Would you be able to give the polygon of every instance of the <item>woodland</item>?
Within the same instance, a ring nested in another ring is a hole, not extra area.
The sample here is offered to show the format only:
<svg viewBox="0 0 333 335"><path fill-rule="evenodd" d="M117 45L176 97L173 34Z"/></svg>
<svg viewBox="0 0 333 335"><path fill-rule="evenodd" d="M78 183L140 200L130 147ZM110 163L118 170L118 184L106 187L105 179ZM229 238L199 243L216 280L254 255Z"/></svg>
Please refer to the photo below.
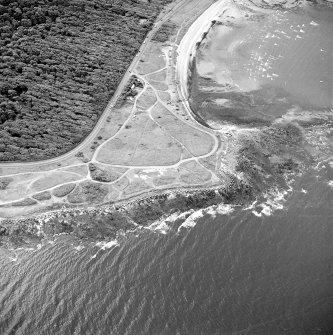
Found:
<svg viewBox="0 0 333 335"><path fill-rule="evenodd" d="M173 0L0 0L0 161L32 161L55 157L70 150L81 142L92 129L112 96L143 40L163 6Z"/></svg>

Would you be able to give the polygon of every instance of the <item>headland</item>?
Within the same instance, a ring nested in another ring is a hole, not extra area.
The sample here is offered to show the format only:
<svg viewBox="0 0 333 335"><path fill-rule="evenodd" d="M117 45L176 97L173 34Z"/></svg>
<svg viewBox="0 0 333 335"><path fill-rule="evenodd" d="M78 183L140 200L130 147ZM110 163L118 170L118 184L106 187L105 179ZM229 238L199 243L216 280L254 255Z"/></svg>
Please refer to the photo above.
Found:
<svg viewBox="0 0 333 335"><path fill-rule="evenodd" d="M237 205L252 202L257 195L272 187L282 188L286 186L285 176L300 173L316 158L323 156L323 152L310 143L314 133L306 135L303 128L294 120L281 120L267 127L250 129L227 126L217 129L206 127L197 121L189 106L189 87L191 68L198 47L212 26L218 21L222 24L231 17L240 19L246 14L245 5L249 12L257 8L268 11L281 3L276 2L269 8L248 2L185 0L173 3L157 21L155 33L147 36L140 52L135 58L130 68L130 81L117 100L110 103L99 126L80 149L53 160L33 163L0 164L0 216L3 236L11 236L11 230L38 231L38 236L73 231L85 220L88 231L97 226L98 217L108 216L116 223L106 230L112 235L121 230L131 229L137 225L147 225L172 215L221 203Z"/></svg>

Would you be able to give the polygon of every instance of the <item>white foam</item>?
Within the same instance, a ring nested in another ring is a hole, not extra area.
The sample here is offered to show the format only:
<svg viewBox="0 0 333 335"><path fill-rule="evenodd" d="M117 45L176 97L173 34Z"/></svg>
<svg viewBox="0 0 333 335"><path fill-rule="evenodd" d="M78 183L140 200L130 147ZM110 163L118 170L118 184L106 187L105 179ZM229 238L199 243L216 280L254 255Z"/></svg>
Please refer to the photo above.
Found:
<svg viewBox="0 0 333 335"><path fill-rule="evenodd" d="M310 25L316 26L320 25L314 21L312 21L311 20Z"/></svg>
<svg viewBox="0 0 333 335"><path fill-rule="evenodd" d="M204 215L204 211L205 210L201 209L197 211L194 211L181 225L178 229L178 233L182 227L187 229L195 227L196 224L198 219L203 217Z"/></svg>
<svg viewBox="0 0 333 335"><path fill-rule="evenodd" d="M178 232L183 228L187 229L195 227L197 220L201 218L205 215L209 215L214 218L218 215L227 215L233 212L234 210L233 206L229 205L219 204L221 205L214 205L207 208L201 209L196 211L192 209L188 211L182 213L178 212L172 214L166 218L157 221L147 227L143 227L143 229L146 229L164 234L167 234L170 229L172 228L172 224L178 220L183 221L183 223L178 227Z"/></svg>
<svg viewBox="0 0 333 335"><path fill-rule="evenodd" d="M257 203L257 200L255 200L252 204L247 207L246 207L243 209L244 211L254 209Z"/></svg>
<svg viewBox="0 0 333 335"><path fill-rule="evenodd" d="M157 231L162 234L168 234L166 233L170 230L170 226L164 221L160 223L155 229L155 231Z"/></svg>
<svg viewBox="0 0 333 335"><path fill-rule="evenodd" d="M271 216L272 210L270 206L265 206L267 205L263 204L261 205L263 209L262 209L261 213L267 216Z"/></svg>
<svg viewBox="0 0 333 335"><path fill-rule="evenodd" d="M216 212L220 215L227 215L231 214L234 210L234 207L231 205L230 205L221 204L217 206Z"/></svg>
<svg viewBox="0 0 333 335"><path fill-rule="evenodd" d="M206 209L206 214L210 215L211 217L215 218L217 214L216 207L217 206L212 206Z"/></svg>
<svg viewBox="0 0 333 335"><path fill-rule="evenodd" d="M327 181L329 182L327 183L329 187L333 188L333 180L329 180L331 181Z"/></svg>
<svg viewBox="0 0 333 335"><path fill-rule="evenodd" d="M205 215L209 215L214 218L218 215L227 215L231 214L234 210L234 206L227 204L221 204L219 205L214 205L207 208L198 210L199 211L193 211L192 209L192 214L186 218L186 220L179 226L178 231L179 232L181 228L185 228L187 229L195 227L197 223L198 219L202 218Z"/></svg>
<svg viewBox="0 0 333 335"><path fill-rule="evenodd" d="M176 218L182 220L186 219L189 215L195 212L193 209L190 210L182 213Z"/></svg>
<svg viewBox="0 0 333 335"><path fill-rule="evenodd" d="M84 249L85 247L81 245L74 247L74 250L80 251Z"/></svg>
<svg viewBox="0 0 333 335"><path fill-rule="evenodd" d="M95 246L100 247L101 250L110 249L110 248L119 246L119 244L117 240L113 240L108 242L104 241L97 242Z"/></svg>
<svg viewBox="0 0 333 335"><path fill-rule="evenodd" d="M253 210L252 212L255 216L260 217L262 217L261 211L259 214L256 210Z"/></svg>
<svg viewBox="0 0 333 335"><path fill-rule="evenodd" d="M95 259L97 257L97 253L95 254L91 257L91 259Z"/></svg>
<svg viewBox="0 0 333 335"><path fill-rule="evenodd" d="M268 192L264 194L263 198L267 200L257 205L254 202L253 205L250 209L256 208L255 209L251 211L255 216L260 217L263 215L267 216L271 216L276 210L282 210L284 207L284 202L286 202L286 196L294 189L290 186L293 181L294 180L290 180L288 183L288 190L282 191L281 191L277 189L273 189Z"/></svg>
<svg viewBox="0 0 333 335"><path fill-rule="evenodd" d="M154 222L154 223L147 227L144 228L148 229L152 231L155 231L165 235L170 229L171 228L165 220L161 220L161 221ZM175 219L173 220L176 220L176 216Z"/></svg>

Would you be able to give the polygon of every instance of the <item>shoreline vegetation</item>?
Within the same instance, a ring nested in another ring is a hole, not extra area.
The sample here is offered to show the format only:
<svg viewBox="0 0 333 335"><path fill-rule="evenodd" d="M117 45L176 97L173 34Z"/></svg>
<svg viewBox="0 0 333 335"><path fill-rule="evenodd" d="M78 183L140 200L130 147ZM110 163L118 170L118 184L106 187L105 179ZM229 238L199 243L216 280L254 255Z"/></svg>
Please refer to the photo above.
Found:
<svg viewBox="0 0 333 335"><path fill-rule="evenodd" d="M26 193L29 199L37 199L31 190L42 192L30 212L21 211L21 215L14 215L13 203L0 203L0 210L8 216L0 221L0 243L27 243L63 233L69 233L81 239L97 238L106 240L115 237L119 232L132 230L139 226L148 226L153 223L184 212L225 204L232 205L249 205L271 188L288 189L286 179L303 171L324 154L326 150L309 148L310 137L306 136L296 121L280 122L263 129L238 129L230 127L217 131L204 127L195 120L187 100L187 91L189 69L198 45L216 19L216 15L228 9L235 10L230 1L208 1L205 6L197 0L200 12L191 13L193 3L186 2L183 8L167 23L168 41L162 33L159 38L163 41L152 41L134 73L143 86L118 109L120 126L103 142L97 143L97 148L93 153L85 152L73 166L58 168L54 171L78 172L78 166L83 167L81 175L64 183L49 183L52 174L41 172L42 177L31 176ZM16 183L8 179L16 177L9 173L0 180L0 188L15 192ZM62 194L63 198L56 200L54 191L61 192L63 187L71 190ZM184 12L193 17L185 26ZM93 180L95 175L107 182ZM44 188L45 179L49 186ZM209 8L209 4L213 4L213 10ZM205 28L198 32L198 27Z"/></svg>
<svg viewBox="0 0 333 335"><path fill-rule="evenodd" d="M13 246L18 247L32 245L53 239L62 234L68 234L83 241L106 240L115 239L120 234L140 228L148 227L164 220L169 220L180 223L185 221L193 212L210 208L216 208L220 205L229 206L239 206L250 205L260 193L258 188L242 182L231 176L228 186L203 187L165 191L151 195L145 195L140 198L136 197L131 200L124 200L120 203L104 205L88 208L65 208L24 218L12 219L4 219L0 221L0 246ZM287 186L281 177L280 186Z"/></svg>
<svg viewBox="0 0 333 335"><path fill-rule="evenodd" d="M17 246L32 245L53 239L61 234L68 234L83 241L91 241L95 239L106 240L117 238L118 234L134 230L139 227L147 227L163 220L173 220L180 223L187 219L194 211L216 208L221 205L228 206L250 206L261 196L271 189L285 191L291 186L287 183L288 178L304 171L307 165L311 163L309 155L299 145L301 135L298 127L289 125L267 133L263 135L258 133L255 139L246 136L241 140L242 146L237 153L236 175L224 175L225 184L216 185L145 192L139 196L135 196L115 203L99 205L92 207L70 207L50 208L48 212L37 213L23 218L9 218L0 220L0 244L4 246ZM270 151L277 160L273 162L265 151ZM297 153L298 157L291 157L289 150L293 153ZM279 154L279 159L275 154Z"/></svg>

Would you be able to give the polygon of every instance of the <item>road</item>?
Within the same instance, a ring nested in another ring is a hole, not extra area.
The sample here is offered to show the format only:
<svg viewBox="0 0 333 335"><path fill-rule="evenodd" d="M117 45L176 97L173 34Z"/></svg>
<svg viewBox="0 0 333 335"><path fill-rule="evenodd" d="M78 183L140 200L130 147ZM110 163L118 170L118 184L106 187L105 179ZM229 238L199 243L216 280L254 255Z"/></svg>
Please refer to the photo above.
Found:
<svg viewBox="0 0 333 335"><path fill-rule="evenodd" d="M77 146L70 151L60 156L50 159L32 162L19 162L21 163L4 162L0 163L0 167L2 166L7 168L10 167L41 166L50 164L59 163L68 158L73 156L82 150L87 145L94 140L97 135L98 134L110 112L123 91L131 76L131 74L137 65L142 55L147 49L153 37L159 29L173 14L175 12L188 2L188 0L178 0L165 7L165 9L160 13L155 22L151 31L149 31L138 52L131 63L116 90L95 126L89 135Z"/></svg>

